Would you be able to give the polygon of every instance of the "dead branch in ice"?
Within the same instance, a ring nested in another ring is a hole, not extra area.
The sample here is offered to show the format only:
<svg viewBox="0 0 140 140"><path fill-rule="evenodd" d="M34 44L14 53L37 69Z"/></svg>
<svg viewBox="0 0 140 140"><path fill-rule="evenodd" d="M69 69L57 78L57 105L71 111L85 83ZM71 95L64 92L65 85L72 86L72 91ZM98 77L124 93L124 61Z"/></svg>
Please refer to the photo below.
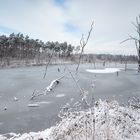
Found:
<svg viewBox="0 0 140 140"><path fill-rule="evenodd" d="M57 85L61 82L60 81L64 76L65 75L61 76L60 78L54 80L45 88L41 91L34 90L30 99L31 100L35 98L36 97L43 95L45 95L49 92L53 90L56 86Z"/></svg>

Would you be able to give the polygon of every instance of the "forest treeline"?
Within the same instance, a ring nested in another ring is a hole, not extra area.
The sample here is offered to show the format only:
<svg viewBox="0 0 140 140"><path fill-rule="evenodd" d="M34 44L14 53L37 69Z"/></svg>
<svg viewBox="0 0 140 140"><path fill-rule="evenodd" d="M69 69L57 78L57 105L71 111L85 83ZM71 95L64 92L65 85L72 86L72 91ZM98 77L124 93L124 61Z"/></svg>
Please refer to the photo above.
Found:
<svg viewBox="0 0 140 140"><path fill-rule="evenodd" d="M53 53L53 60L55 57L55 61L59 59L66 61L69 60L67 61L77 62L79 55L80 50L80 46L74 46L65 42L61 43L57 42L53 42L47 41L49 42L44 42L38 39L30 39L28 35L24 36L22 33L18 33L18 34L13 33L8 36L4 35L0 35L0 65L2 66L11 64L11 61L22 62L26 63L27 64L32 62L30 61L34 61L37 65L38 64L42 62L48 62ZM98 60L105 61L121 61L119 62L128 61L137 61L137 57L133 55L129 56L120 55L100 54L83 54L82 59L83 62L86 62L93 63Z"/></svg>
<svg viewBox="0 0 140 140"><path fill-rule="evenodd" d="M0 58L2 63L3 59L8 59L13 58L22 60L23 59L33 59L37 57L39 58L41 54L46 53L48 56L52 51L53 49L54 53L60 54L59 55L60 57L63 56L69 57L72 53L75 47L70 44L67 44L67 42L60 43L58 42L46 42L46 43L38 39L30 39L28 35L24 36L24 35L20 33L16 34L13 33L8 36L2 35L0 37Z"/></svg>

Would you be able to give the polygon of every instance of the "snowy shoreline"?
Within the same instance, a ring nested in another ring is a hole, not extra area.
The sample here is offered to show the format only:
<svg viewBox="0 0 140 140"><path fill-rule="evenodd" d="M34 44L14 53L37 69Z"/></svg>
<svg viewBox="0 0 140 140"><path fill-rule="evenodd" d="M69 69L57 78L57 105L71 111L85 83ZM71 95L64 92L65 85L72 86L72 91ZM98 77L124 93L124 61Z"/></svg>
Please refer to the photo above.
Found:
<svg viewBox="0 0 140 140"><path fill-rule="evenodd" d="M116 101L104 101L100 100L95 103L94 107L83 110L71 111L69 109L63 114L62 119L59 123L52 127L43 131L37 132L24 133L23 135L11 133L9 138L7 134L4 136L0 135L0 140L28 140L26 139L35 140L47 140L45 139L52 140L70 140L75 139L73 140L85 139L89 140L93 139L93 137L98 140L104 140L108 139L115 140L123 140L121 139L129 140L133 139L134 140L139 140L140 138L140 108L134 108L130 106L128 107L120 106L118 102Z"/></svg>

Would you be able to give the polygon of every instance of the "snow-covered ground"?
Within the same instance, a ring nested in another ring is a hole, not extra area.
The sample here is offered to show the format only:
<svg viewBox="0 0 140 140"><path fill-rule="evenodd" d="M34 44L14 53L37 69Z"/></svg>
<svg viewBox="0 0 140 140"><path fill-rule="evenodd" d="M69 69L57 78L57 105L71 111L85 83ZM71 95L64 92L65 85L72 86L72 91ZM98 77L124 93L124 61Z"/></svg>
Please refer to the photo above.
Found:
<svg viewBox="0 0 140 140"><path fill-rule="evenodd" d="M118 68L107 68L103 69L86 69L87 72L96 73L112 73L119 72L121 70Z"/></svg>
<svg viewBox="0 0 140 140"><path fill-rule="evenodd" d="M100 100L96 102L95 103L94 107L90 107L87 109L76 109L78 108L78 104L74 104L72 108L68 105L64 107L59 115L59 117L60 115L62 120L55 126L40 132L35 132L25 133L21 135L19 134L15 134L11 133L8 139L6 136L0 136L0 140L8 140L6 139L13 140L95 140L133 140L140 140L140 108L128 107L120 106L117 101L104 101Z"/></svg>

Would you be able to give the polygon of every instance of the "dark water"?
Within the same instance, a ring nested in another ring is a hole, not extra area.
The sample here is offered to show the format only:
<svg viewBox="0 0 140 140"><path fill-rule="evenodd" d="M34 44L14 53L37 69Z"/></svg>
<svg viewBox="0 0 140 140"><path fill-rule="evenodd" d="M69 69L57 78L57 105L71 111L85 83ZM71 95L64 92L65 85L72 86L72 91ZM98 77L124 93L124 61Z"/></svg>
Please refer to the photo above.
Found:
<svg viewBox="0 0 140 140"><path fill-rule="evenodd" d="M61 107L72 99L75 101L80 99L80 92L71 76L67 70L63 65L55 66L50 66L47 72L46 79L43 79L43 75L45 66L35 67L22 68L2 69L0 71L0 134L11 132L21 133L33 131L40 131L45 129L55 124L58 119L57 115ZM76 79L81 87L89 93L89 98L90 100L93 93L96 100L100 99L98 98L105 99L114 99L118 100L121 104L126 103L129 97L140 94L140 76L136 70L136 65L128 65L128 70L124 72L124 65L118 64L109 64L105 67L118 67L123 69L119 73L118 77L116 73L104 74L95 74L86 72L86 69L94 68L94 65L90 64L85 65L80 65L79 73L75 76L75 71L76 65L68 65L68 67L73 74ZM51 81L62 76L65 75L58 86L46 96L41 96L37 98L32 101L30 99L31 95L35 89L40 90L49 85ZM36 107L32 108L26 106L30 103L35 103L37 102L41 102L40 107ZM103 68L102 64L98 64L95 68ZM19 101L14 101L14 97L18 97ZM92 84L94 82L95 86L96 87L92 88ZM60 72L57 71L59 66ZM7 110L3 109L7 106Z"/></svg>

